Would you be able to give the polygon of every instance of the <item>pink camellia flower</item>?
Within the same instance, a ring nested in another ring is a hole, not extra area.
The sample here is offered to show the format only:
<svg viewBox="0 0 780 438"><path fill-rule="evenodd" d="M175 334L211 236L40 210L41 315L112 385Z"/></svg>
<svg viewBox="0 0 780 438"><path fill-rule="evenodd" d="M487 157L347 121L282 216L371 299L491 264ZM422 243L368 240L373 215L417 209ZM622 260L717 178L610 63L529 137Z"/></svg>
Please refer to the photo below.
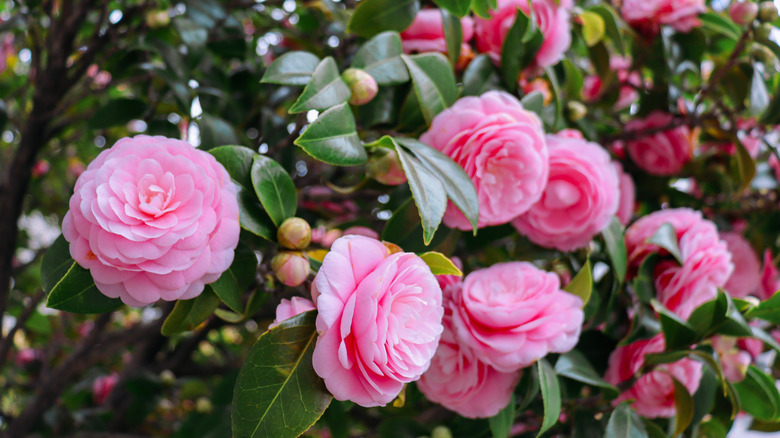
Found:
<svg viewBox="0 0 780 438"><path fill-rule="evenodd" d="M639 415L650 418L671 417L675 414L673 377L684 385L690 394L694 394L699 385L702 375L702 364L692 359L685 358L672 363L659 365L650 372L641 376L631 388L624 392L612 402L615 406L624 400L635 400L631 405ZM632 378L642 368L646 354L663 352L665 348L665 342L662 333L650 339L637 341L627 345L618 347L610 356L608 369L604 378L609 384L617 385Z"/></svg>
<svg viewBox="0 0 780 438"><path fill-rule="evenodd" d="M734 270L726 283L723 287L731 296L740 298L750 295L754 295L759 288L761 263L755 251L752 246L740 233L734 232L725 232L721 234L721 238L726 244L734 264Z"/></svg>
<svg viewBox="0 0 780 438"><path fill-rule="evenodd" d="M354 226L344 230L343 235L360 235L374 239L379 240L379 234L374 230L370 228L362 226Z"/></svg>
<svg viewBox="0 0 780 438"><path fill-rule="evenodd" d="M712 338L712 344L720 359L724 375L726 379L732 382L738 382L743 380L748 367L751 362L751 354L738 348L737 338L726 336L716 336Z"/></svg>
<svg viewBox="0 0 780 438"><path fill-rule="evenodd" d="M397 396L405 383L417 380L428 368L436 350L443 327L441 323L443 313L441 289L427 265L416 254L400 252L389 254L388 248L381 242L364 236L352 235L339 238L325 257L312 286L312 296L318 311L316 325L319 335L313 355L314 370L323 379L328 390L339 400L350 400L365 407L386 405Z"/></svg>
<svg viewBox="0 0 780 438"><path fill-rule="evenodd" d="M405 53L424 52L439 52L445 54L447 53L446 39L445 38L441 12L439 9L425 9L418 12L410 26L400 33L402 41L402 48ZM468 43L472 39L474 32L474 27L473 20L469 17L465 17L461 19L461 24L463 40L461 51L461 56L470 52L471 49Z"/></svg>
<svg viewBox="0 0 780 438"><path fill-rule="evenodd" d="M633 27L650 36L657 34L661 25L669 25L681 32L688 32L701 24L698 15L706 10L704 0L623 0L620 11L625 21Z"/></svg>
<svg viewBox="0 0 780 438"><path fill-rule="evenodd" d="M757 338L744 337L738 338L737 343L738 348L745 351L749 353L752 358L755 359L763 352L764 346L763 341ZM754 321L749 324L754 326Z"/></svg>
<svg viewBox="0 0 780 438"><path fill-rule="evenodd" d="M617 210L616 215L621 224L625 226L630 222L634 212L636 200L636 191L634 181L628 173L624 172L620 163L616 161L612 163L618 174L619 182L620 197Z"/></svg>
<svg viewBox="0 0 780 438"><path fill-rule="evenodd" d="M280 324L281 322L305 312L316 309L312 301L305 298L294 296L290 300L282 299L276 310L276 317L272 324L268 328L270 329Z"/></svg>
<svg viewBox="0 0 780 438"><path fill-rule="evenodd" d="M98 377L93 382L92 387L93 399L96 404L101 405L105 403L119 379L119 375L116 373L111 373L111 374Z"/></svg>
<svg viewBox="0 0 780 438"><path fill-rule="evenodd" d="M759 299L766 300L772 297L780 288L780 272L774 262L772 254L770 250L766 249L764 253L763 262L760 279L760 294Z"/></svg>
<svg viewBox="0 0 780 438"><path fill-rule="evenodd" d="M654 274L658 299L670 310L686 320L696 307L717 297L717 287L723 287L734 268L725 242L721 241L715 225L711 222L702 218L701 213L690 209L681 208L657 211L639 219L627 229L625 237L629 268L629 272L635 272L646 256L652 253L658 253L663 256L656 266ZM670 256L667 251L648 241L664 223L670 224L676 231L677 242L682 258L682 265Z"/></svg>
<svg viewBox="0 0 780 438"><path fill-rule="evenodd" d="M772 153L769 157L769 163L774 173L777 180L780 181L780 161L774 153Z"/></svg>
<svg viewBox="0 0 780 438"><path fill-rule="evenodd" d="M529 262L506 262L473 272L466 277L462 286L452 288L453 327L459 341L473 350L477 359L490 365L502 372L512 372L532 364L549 353L563 353L572 349L577 343L583 321L582 302L578 297L560 290L558 275L540 270Z"/></svg>
<svg viewBox="0 0 780 438"><path fill-rule="evenodd" d="M619 96L613 107L617 111L628 107L633 103L638 100L639 94L634 87L640 86L642 82L641 76L638 72L630 70L632 64L629 58L617 56L610 57L610 69L616 72L618 81L622 84L619 91ZM587 102L595 102L600 98L605 89L599 76L595 75L589 75L584 78L582 93L583 99Z"/></svg>
<svg viewBox="0 0 780 438"><path fill-rule="evenodd" d="M479 227L504 224L525 212L540 198L547 181L549 168L547 147L540 119L533 113L524 109L515 97L505 92L491 91L477 97L467 97L460 99L451 107L441 112L435 117L429 130L420 137L421 141L443 152L464 168L476 187L479 201ZM464 230L471 229L471 225L462 213L451 202L442 220L447 226Z"/></svg>
<svg viewBox="0 0 780 438"><path fill-rule="evenodd" d="M667 130L646 135L642 134L639 138L628 140L626 146L629 156L641 169L650 174L664 176L673 175L679 172L686 163L691 159L696 140L696 132L691 130L686 126L680 126ZM651 130L668 126L675 118L671 115L659 111L655 111L645 118L633 120L627 123L625 127L626 132L647 130Z"/></svg>
<svg viewBox="0 0 780 438"><path fill-rule="evenodd" d="M445 303L445 313L442 321L444 328L438 348L430 366L417 383L418 388L430 401L435 402L467 418L487 418L495 415L508 404L513 390L520 378L520 371L503 373L478 360L471 349L457 340L452 325L452 310Z"/></svg>
<svg viewBox="0 0 780 438"><path fill-rule="evenodd" d="M533 66L539 68L551 66L559 62L571 44L571 33L570 12L573 7L573 0L531 0L531 7L535 16L538 27L544 37L544 41L536 54ZM495 64L499 64L504 40L515 21L518 8L528 15L530 14L529 0L498 0L498 9L493 11L490 19L475 18L475 38L478 51L489 55Z"/></svg>
<svg viewBox="0 0 780 438"><path fill-rule="evenodd" d="M237 190L224 167L208 153L197 149L183 141L157 136L139 136L120 140L111 148L100 153L78 179L62 227L64 237L70 244L70 255L83 267L89 269L97 287L104 295L120 299L128 305L139 306L162 300L190 299L198 296L206 284L213 282L231 265L239 236Z"/></svg>
<svg viewBox="0 0 780 438"><path fill-rule="evenodd" d="M549 178L541 199L526 212L518 217L512 222L519 232L536 244L565 251L570 251L586 246L590 240L607 226L618 207L619 196L618 175L611 162L609 154L598 144L578 139L548 135L547 140L549 155Z"/></svg>

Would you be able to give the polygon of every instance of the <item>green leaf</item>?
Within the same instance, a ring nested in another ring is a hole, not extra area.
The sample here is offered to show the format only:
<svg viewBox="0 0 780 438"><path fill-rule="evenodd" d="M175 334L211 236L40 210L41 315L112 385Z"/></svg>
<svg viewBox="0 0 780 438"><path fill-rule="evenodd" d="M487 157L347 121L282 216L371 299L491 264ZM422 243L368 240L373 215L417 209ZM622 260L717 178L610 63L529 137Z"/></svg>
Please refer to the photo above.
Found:
<svg viewBox="0 0 780 438"><path fill-rule="evenodd" d="M243 242L239 242L235 252L234 260L229 269L224 272L217 280L209 285L222 302L236 312L243 313L244 307L241 300L243 294L254 278L258 264L257 258L253 250Z"/></svg>
<svg viewBox="0 0 780 438"><path fill-rule="evenodd" d="M410 79L406 66L400 56L403 52L400 37L397 32L391 32L389 31L380 33L361 46L356 53L352 63L351 67L361 69L369 73L376 81L380 85L390 85L401 84L409 81Z"/></svg>
<svg viewBox="0 0 780 438"><path fill-rule="evenodd" d="M588 303L593 289L593 281L590 262L589 258L580 270L570 282L563 289L563 290L579 297L583 303L583 307Z"/></svg>
<svg viewBox="0 0 780 438"><path fill-rule="evenodd" d="M348 105L343 104L332 107L323 113L293 142L314 158L329 164L343 166L352 166L361 164L367 161L367 154L357 133L354 117Z"/></svg>
<svg viewBox="0 0 780 438"><path fill-rule="evenodd" d="M252 189L245 189L238 185L239 220L241 228L255 235L272 242L276 242L276 235L275 226L266 212L259 206L257 197Z"/></svg>
<svg viewBox="0 0 780 438"><path fill-rule="evenodd" d="M603 40L605 32L605 23L603 17L598 13L591 11L583 11L578 17L582 23L582 32L584 40L589 47L594 45Z"/></svg>
<svg viewBox="0 0 780 438"><path fill-rule="evenodd" d="M753 69L753 73L749 96L749 104L750 115L757 116L763 113L769 106L770 100L768 91L762 74L759 67L755 66Z"/></svg>
<svg viewBox="0 0 780 438"><path fill-rule="evenodd" d="M181 300L177 301L173 309L164 322L160 332L164 335L168 336L192 330L208 319L212 315L219 305L220 301L213 291L210 287L206 287L202 293L197 297L189 300Z"/></svg>
<svg viewBox="0 0 780 438"><path fill-rule="evenodd" d="M467 15L470 9L471 5L471 0L434 0L434 3L444 10L457 17L461 18Z"/></svg>
<svg viewBox="0 0 780 438"><path fill-rule="evenodd" d="M589 57L598 75L607 86L612 81L607 79L608 77L615 74L610 67L610 55L603 41L596 44L588 48Z"/></svg>
<svg viewBox="0 0 780 438"><path fill-rule="evenodd" d="M198 122L200 133L200 138L201 142L199 148L205 150L224 145L230 145L238 143L238 139L233 126L226 121L216 116L204 114Z"/></svg>
<svg viewBox="0 0 780 438"><path fill-rule="evenodd" d="M698 16L704 28L712 31L733 40L737 40L740 38L742 31L739 26L738 26L730 20L719 14L714 12L706 12Z"/></svg>
<svg viewBox="0 0 780 438"><path fill-rule="evenodd" d="M608 254L617 279L621 284L625 279L627 268L627 256L624 238L624 232L623 227L617 217L613 216L607 228L602 231L602 235L604 239L606 248Z"/></svg>
<svg viewBox="0 0 780 438"><path fill-rule="evenodd" d="M672 377L674 388L674 404L676 412L675 419L675 431L674 436L677 436L683 432L690 425L693 415L694 406L692 397L685 386L680 382L676 378Z"/></svg>
<svg viewBox="0 0 780 438"><path fill-rule="evenodd" d="M660 320L666 343L666 348L670 350L687 347L693 343L697 338L694 328L684 321L678 316L670 311L654 298L651 302L654 310L659 314Z"/></svg>
<svg viewBox="0 0 780 438"><path fill-rule="evenodd" d="M395 243L401 242L411 235L415 230L419 224L419 215L412 197L403 202L395 211L385 225L380 239Z"/></svg>
<svg viewBox="0 0 780 438"><path fill-rule="evenodd" d="M73 313L86 314L92 314L109 312L120 308L123 304L120 299L107 297L98 290L88 270L81 267L73 260L72 263L66 272L52 288L47 299L47 307ZM61 265L55 272L61 272Z"/></svg>
<svg viewBox="0 0 780 438"><path fill-rule="evenodd" d="M544 95L539 91L533 91L525 96L520 100L524 108L535 113L542 118L542 112L544 108Z"/></svg>
<svg viewBox="0 0 780 438"><path fill-rule="evenodd" d="M335 61L332 57L327 57L319 63L312 75L311 79L304 89L302 94L294 104L288 110L291 114L303 112L310 110L323 110L345 102L351 97L351 92L348 86L342 79L339 73L338 67Z"/></svg>
<svg viewBox="0 0 780 438"><path fill-rule="evenodd" d="M594 369L583 354L576 350L573 350L565 354L561 355L555 365L555 372L559 375L584 383L602 388L606 390L609 398L613 398L618 396L619 390L614 386L604 381L598 373Z"/></svg>
<svg viewBox="0 0 780 438"><path fill-rule="evenodd" d="M65 275L74 263L69 251L69 244L65 239L63 235L60 235L47 250L43 257L41 267L41 279L43 290L49 294L54 287Z"/></svg>
<svg viewBox="0 0 780 438"><path fill-rule="evenodd" d="M619 29L618 20L619 15L610 5L603 5L590 8L589 11L600 15L604 22L606 33L612 41L620 54L625 54L625 45Z"/></svg>
<svg viewBox="0 0 780 438"><path fill-rule="evenodd" d="M92 115L88 122L90 129L103 129L124 124L134 119L141 118L149 107L145 102L139 99L123 98L120 98L111 100Z"/></svg>
<svg viewBox="0 0 780 438"><path fill-rule="evenodd" d="M516 408L515 398L514 394L511 394L509 403L494 416L489 419L489 424L492 435L493 438L509 438L511 430L514 424Z"/></svg>
<svg viewBox="0 0 780 438"><path fill-rule="evenodd" d="M413 21L420 7L418 0L362 0L358 5L348 22L347 27L347 31L362 37L369 38L381 32L389 30L397 31L401 31L407 28Z"/></svg>
<svg viewBox="0 0 780 438"><path fill-rule="evenodd" d="M766 421L776 421L780 415L780 394L775 386L774 379L761 371L752 364L748 368L745 379L739 382L733 384L739 399L740 405L744 411L756 418Z"/></svg>
<svg viewBox="0 0 780 438"><path fill-rule="evenodd" d="M208 37L208 30L200 26L193 21L185 18L176 18L173 22L184 43L192 49L202 49L206 44Z"/></svg>
<svg viewBox="0 0 780 438"><path fill-rule="evenodd" d="M315 70L320 63L320 59L316 56L308 52L300 51L292 51L284 54L275 60L267 69L260 82L294 86L304 86L308 84Z"/></svg>
<svg viewBox="0 0 780 438"><path fill-rule="evenodd" d="M236 438L291 438L299 436L317 421L330 403L332 397L325 388L321 378L313 371L312 356L317 336L315 325L316 311L310 311L284 321L261 336L251 350L239 373L234 392L232 407L232 417L233 433Z"/></svg>
<svg viewBox="0 0 780 438"><path fill-rule="evenodd" d="M683 264L682 256L678 244L678 240L676 231L673 225L669 223L663 223L658 229L653 236L648 239L647 243L653 244L657 245L666 250L681 264Z"/></svg>
<svg viewBox="0 0 780 438"><path fill-rule="evenodd" d="M462 27L460 19L457 15L452 15L443 8L441 12L445 39L447 51L447 57L452 67L455 67L459 59L462 46L463 38Z"/></svg>
<svg viewBox="0 0 780 438"><path fill-rule="evenodd" d="M454 162L451 158L437 150L415 139L396 137L395 141L402 146L411 150L418 159L431 173L439 178L449 199L458 207L471 224L476 234L479 217L479 202L474 184L460 165Z"/></svg>
<svg viewBox="0 0 780 438"><path fill-rule="evenodd" d="M566 95L569 99L578 100L582 99L582 91L584 80L582 73L569 59L565 58L562 62L565 74L565 88L564 88Z"/></svg>
<svg viewBox="0 0 780 438"><path fill-rule="evenodd" d="M734 137L734 143L736 146L736 161L740 183L740 192L748 189L756 174L756 163L740 140Z"/></svg>
<svg viewBox="0 0 780 438"><path fill-rule="evenodd" d="M251 170L251 179L256 194L268 215L277 227L286 219L295 216L297 205L297 196L295 186L292 179L282 166L272 159L261 155L255 155Z"/></svg>
<svg viewBox="0 0 780 438"><path fill-rule="evenodd" d="M538 371L540 387L544 406L544 412L543 421L537 437L541 436L545 432L557 423L561 410L561 393L558 378L551 366L545 359L538 360Z"/></svg>
<svg viewBox="0 0 780 438"><path fill-rule="evenodd" d="M241 146L227 145L210 149L208 152L212 154L225 168L233 181L245 189L252 189L251 178L251 170L253 158L257 153L251 149Z"/></svg>
<svg viewBox="0 0 780 438"><path fill-rule="evenodd" d="M530 64L543 41L543 37L536 24L535 17L526 15L521 9L518 9L512 26L507 33L502 46L500 70L502 78L509 91L513 92L517 89L518 77L521 70Z"/></svg>
<svg viewBox="0 0 780 438"><path fill-rule="evenodd" d="M656 295L654 281L655 275L654 271L657 263L660 257L656 252L646 257L641 263L637 274L632 283L632 286L636 295L642 303L649 304Z"/></svg>
<svg viewBox="0 0 780 438"><path fill-rule="evenodd" d="M401 55L409 71L421 111L428 125L437 114L454 103L458 96L458 92L453 72L446 58L438 53L427 53L413 56Z"/></svg>
<svg viewBox="0 0 780 438"><path fill-rule="evenodd" d="M647 438L648 436L646 429L640 418L630 406L628 402L621 402L612 413L608 422L604 438Z"/></svg>
<svg viewBox="0 0 780 438"><path fill-rule="evenodd" d="M497 76L495 68L488 55L480 54L471 61L466 68L463 74L463 81L462 79L463 88L462 92L463 96L478 96L489 90L491 84L496 82Z"/></svg>
<svg viewBox="0 0 780 438"><path fill-rule="evenodd" d="M440 252L431 251L418 255L428 266L434 275L452 275L461 276L464 274L455 266L452 261Z"/></svg>
<svg viewBox="0 0 780 438"><path fill-rule="evenodd" d="M521 373L521 378L515 390L515 394L520 397L517 404L517 411L521 411L527 408L532 403L536 401L540 388L539 377L535 367L531 366Z"/></svg>
<svg viewBox="0 0 780 438"><path fill-rule="evenodd" d="M471 7L475 14L481 18L487 19L491 17L491 10L497 10L497 0L472 0Z"/></svg>

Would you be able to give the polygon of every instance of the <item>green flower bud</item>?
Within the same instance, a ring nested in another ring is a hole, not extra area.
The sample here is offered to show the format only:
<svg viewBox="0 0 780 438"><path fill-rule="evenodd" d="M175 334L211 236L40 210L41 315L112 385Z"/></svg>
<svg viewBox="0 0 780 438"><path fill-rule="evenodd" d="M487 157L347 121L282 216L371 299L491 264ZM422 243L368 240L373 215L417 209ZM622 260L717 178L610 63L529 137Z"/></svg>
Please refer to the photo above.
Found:
<svg viewBox="0 0 780 438"><path fill-rule="evenodd" d="M438 426L432 431L431 438L452 438L452 434L450 430L445 426Z"/></svg>
<svg viewBox="0 0 780 438"><path fill-rule="evenodd" d="M196 401L196 411L200 413L207 414L211 413L213 410L213 405L211 401L206 397L199 397Z"/></svg>
<svg viewBox="0 0 780 438"><path fill-rule="evenodd" d="M759 20L766 23L775 21L778 17L778 11L776 5L771 1L764 1L759 4L758 11L758 16Z"/></svg>
<svg viewBox="0 0 780 438"><path fill-rule="evenodd" d="M167 10L158 10L154 11L149 11L146 15L146 25L153 29L161 28L169 25L171 19L169 14Z"/></svg>
<svg viewBox="0 0 780 438"><path fill-rule="evenodd" d="M393 150L382 148L377 148L377 151L372 155L367 164L366 171L369 176L379 182L386 185L398 185L404 183L407 179L396 154Z"/></svg>
<svg viewBox="0 0 780 438"><path fill-rule="evenodd" d="M277 239L280 245L288 249L304 249L309 246L312 236L312 231L310 225L303 219L297 217L293 217L285 220L278 229L277 234Z"/></svg>
<svg viewBox="0 0 780 438"><path fill-rule="evenodd" d="M758 27L756 28L755 33L756 39L761 40L767 40L769 37L773 28L775 28L771 24L767 23L763 23Z"/></svg>
<svg viewBox="0 0 780 438"><path fill-rule="evenodd" d="M571 101L567 103L567 114L569 119L573 122L575 122L581 119L587 115L587 108L582 102L576 101Z"/></svg>
<svg viewBox="0 0 780 438"><path fill-rule="evenodd" d="M309 260L303 252L297 251L286 251L278 253L272 260L271 266L275 276L282 283L288 286L294 287L303 283L307 278L309 274L310 268Z"/></svg>
<svg viewBox="0 0 780 438"><path fill-rule="evenodd" d="M368 73L363 70L351 68L343 71L342 78L349 87L352 94L349 103L356 106L362 105L368 103L375 97L378 91L378 85L373 77Z"/></svg>

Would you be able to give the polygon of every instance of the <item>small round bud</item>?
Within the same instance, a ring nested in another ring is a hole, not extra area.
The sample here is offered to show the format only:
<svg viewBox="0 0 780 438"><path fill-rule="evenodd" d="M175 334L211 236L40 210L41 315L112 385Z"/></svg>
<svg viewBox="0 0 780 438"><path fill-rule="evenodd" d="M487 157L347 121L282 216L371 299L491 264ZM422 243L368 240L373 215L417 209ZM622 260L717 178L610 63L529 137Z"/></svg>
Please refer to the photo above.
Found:
<svg viewBox="0 0 780 438"><path fill-rule="evenodd" d="M766 23L775 21L778 17L778 11L776 5L771 1L764 1L759 4L758 9L758 16L759 20Z"/></svg>
<svg viewBox="0 0 780 438"><path fill-rule="evenodd" d="M48 161L42 159L35 163L32 169L31 168L31 173L34 178L39 178L43 176L48 173L51 167Z"/></svg>
<svg viewBox="0 0 780 438"><path fill-rule="evenodd" d="M377 148L378 150L372 155L367 164L367 173L370 177L383 184L388 185L398 185L404 183L407 179L396 154L393 150L382 148Z"/></svg>
<svg viewBox="0 0 780 438"><path fill-rule="evenodd" d="M211 401L206 397L199 397L196 401L196 411L203 414L210 414L213 410L213 405Z"/></svg>
<svg viewBox="0 0 780 438"><path fill-rule="evenodd" d="M746 25L751 23L758 15L758 5L751 1L743 1L734 3L730 6L729 11L730 16L734 22L740 25Z"/></svg>
<svg viewBox="0 0 780 438"><path fill-rule="evenodd" d="M158 10L154 11L149 11L146 15L146 25L153 29L167 26L170 22L170 16L167 10Z"/></svg>
<svg viewBox="0 0 780 438"><path fill-rule="evenodd" d="M587 107L581 102L575 101L571 101L567 103L567 111L568 117L573 123L583 118L587 113Z"/></svg>
<svg viewBox="0 0 780 438"><path fill-rule="evenodd" d="M289 249L303 249L309 246L312 238L312 231L310 225L303 219L297 217L293 217L285 220L278 229L277 234L277 239L280 245Z"/></svg>
<svg viewBox="0 0 780 438"><path fill-rule="evenodd" d="M764 46L759 44L754 44L750 49L751 54L756 60L765 64L772 62L774 55L771 50Z"/></svg>
<svg viewBox="0 0 780 438"><path fill-rule="evenodd" d="M164 384L169 386L174 384L176 380L176 377L174 373L170 370L163 370L159 375L160 381Z"/></svg>
<svg viewBox="0 0 780 438"><path fill-rule="evenodd" d="M452 434L450 430L445 426L436 426L438 427L434 428L431 434L431 438L452 438Z"/></svg>
<svg viewBox="0 0 780 438"><path fill-rule="evenodd" d="M368 73L363 70L351 68L343 71L342 78L349 87L352 94L349 103L356 106L365 104L371 101L376 95L378 91L378 85L373 77Z"/></svg>
<svg viewBox="0 0 780 438"><path fill-rule="evenodd" d="M767 40L769 37L774 27L768 23L764 23L755 29L755 33L756 39L761 40Z"/></svg>
<svg viewBox="0 0 780 438"><path fill-rule="evenodd" d="M272 259L271 266L275 276L282 283L288 286L294 287L303 283L309 275L310 267L309 261L305 254L299 251L293 251L289 252L285 251L279 253Z"/></svg>

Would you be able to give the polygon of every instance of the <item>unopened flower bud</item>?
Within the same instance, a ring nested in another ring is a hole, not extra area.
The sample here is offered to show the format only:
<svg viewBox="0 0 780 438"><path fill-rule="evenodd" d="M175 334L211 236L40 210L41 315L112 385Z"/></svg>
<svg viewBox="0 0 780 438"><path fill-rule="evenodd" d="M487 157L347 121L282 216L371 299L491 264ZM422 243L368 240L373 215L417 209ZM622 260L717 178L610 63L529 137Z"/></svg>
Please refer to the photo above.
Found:
<svg viewBox="0 0 780 438"><path fill-rule="evenodd" d="M303 219L297 217L293 217L285 220L278 229L277 234L277 239L280 245L289 249L304 249L310 245L312 237L312 231L310 225Z"/></svg>
<svg viewBox="0 0 780 438"><path fill-rule="evenodd" d="M154 11L151 11L146 14L146 23L151 29L159 28L167 26L170 22L170 16L167 10L158 10Z"/></svg>
<svg viewBox="0 0 780 438"><path fill-rule="evenodd" d="M755 29L755 35L757 40L767 40L769 37L774 27L768 23L763 23Z"/></svg>
<svg viewBox="0 0 780 438"><path fill-rule="evenodd" d="M310 267L309 261L304 253L297 251L286 251L278 253L272 260L271 266L275 276L282 283L288 286L294 287L303 283L309 275Z"/></svg>
<svg viewBox="0 0 780 438"><path fill-rule="evenodd" d="M730 16L734 22L740 25L746 25L751 23L758 15L758 5L751 1L743 1L734 3L730 6L729 11Z"/></svg>
<svg viewBox="0 0 780 438"><path fill-rule="evenodd" d="M755 44L751 46L750 53L756 60L765 64L771 63L774 58L774 55L772 51L766 47L759 44Z"/></svg>
<svg viewBox="0 0 780 438"><path fill-rule="evenodd" d="M349 87L352 94L349 103L357 106L365 104L371 101L376 95L378 91L378 85L373 77L368 73L363 70L351 68L343 71L342 78Z"/></svg>
<svg viewBox="0 0 780 438"><path fill-rule="evenodd" d="M393 150L381 148L377 148L379 150L372 155L367 164L367 173L370 177L383 184L388 185L398 185L404 183L407 179L396 154Z"/></svg>
<svg viewBox="0 0 780 438"><path fill-rule="evenodd" d="M759 4L758 9L758 16L759 20L766 23L775 21L778 17L778 10L773 1L764 1Z"/></svg>
<svg viewBox="0 0 780 438"><path fill-rule="evenodd" d="M583 103L576 101L571 101L567 103L567 111L568 117L573 123L583 118L587 113L587 107Z"/></svg>
<svg viewBox="0 0 780 438"><path fill-rule="evenodd" d="M436 426L438 427L434 428L431 434L431 438L452 438L452 434L450 430L445 426Z"/></svg>
<svg viewBox="0 0 780 438"><path fill-rule="evenodd" d="M211 401L206 397L199 397L196 401L196 411L203 414L210 414L213 410L213 405Z"/></svg>
<svg viewBox="0 0 780 438"><path fill-rule="evenodd" d="M33 177L37 178L41 177L47 173L48 173L51 167L49 162L46 160L40 160L36 162L31 170L31 173Z"/></svg>
<svg viewBox="0 0 780 438"><path fill-rule="evenodd" d="M163 370L159 375L160 381L164 384L169 386L174 384L176 380L176 377L174 373L170 370Z"/></svg>

